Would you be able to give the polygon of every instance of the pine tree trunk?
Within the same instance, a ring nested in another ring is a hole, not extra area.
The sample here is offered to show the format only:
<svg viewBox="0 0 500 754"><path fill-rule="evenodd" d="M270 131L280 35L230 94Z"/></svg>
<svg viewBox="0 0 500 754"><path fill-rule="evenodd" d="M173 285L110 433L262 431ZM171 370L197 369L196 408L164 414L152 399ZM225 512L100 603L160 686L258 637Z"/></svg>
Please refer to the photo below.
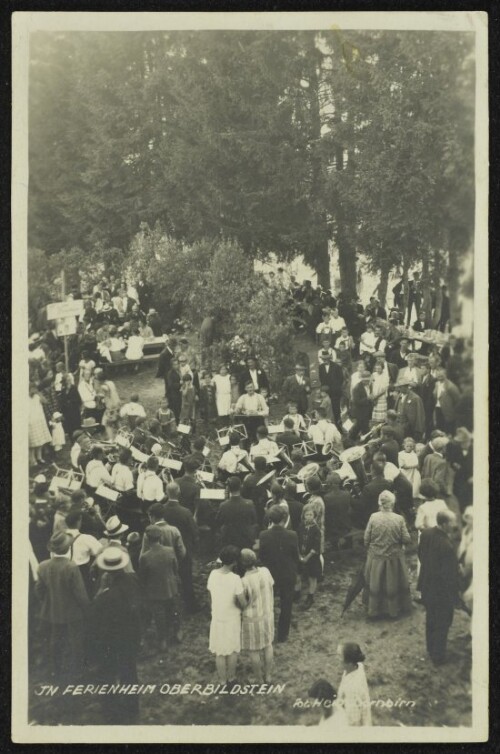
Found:
<svg viewBox="0 0 500 754"><path fill-rule="evenodd" d="M427 328L432 319L432 308L431 285L429 270L429 263L427 258L422 259L422 290L423 294L422 307L425 314L425 322Z"/></svg>
<svg viewBox="0 0 500 754"><path fill-rule="evenodd" d="M387 294L389 275L389 269L383 268L381 271L380 279L380 283L378 289L378 298L382 306L385 307L387 298Z"/></svg>
<svg viewBox="0 0 500 754"><path fill-rule="evenodd" d="M339 265L341 288L344 300L356 299L357 295L357 271L355 250L351 246L342 230L338 227L336 235L336 242L339 254Z"/></svg>
<svg viewBox="0 0 500 754"><path fill-rule="evenodd" d="M314 267L317 274L318 284L325 290L331 289L330 270L330 257L328 240L325 240L322 244L318 243L315 252L315 262Z"/></svg>
<svg viewBox="0 0 500 754"><path fill-rule="evenodd" d="M460 253L453 238L451 238L449 253L448 281L450 305L450 329L461 321L461 303L459 299L460 285L459 281L460 277Z"/></svg>

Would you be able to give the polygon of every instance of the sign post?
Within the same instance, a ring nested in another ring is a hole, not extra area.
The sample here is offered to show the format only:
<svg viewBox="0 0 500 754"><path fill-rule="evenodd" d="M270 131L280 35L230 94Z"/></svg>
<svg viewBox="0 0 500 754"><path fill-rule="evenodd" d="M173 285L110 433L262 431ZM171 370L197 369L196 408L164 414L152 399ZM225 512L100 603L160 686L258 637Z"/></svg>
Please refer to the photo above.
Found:
<svg viewBox="0 0 500 754"><path fill-rule="evenodd" d="M66 332L63 336L64 344L65 369L67 373L69 370L69 361L68 344L67 335ZM65 273L64 268L61 273L61 285L62 301L65 301L65 294L66 296L65 287L66 289L65 282Z"/></svg>

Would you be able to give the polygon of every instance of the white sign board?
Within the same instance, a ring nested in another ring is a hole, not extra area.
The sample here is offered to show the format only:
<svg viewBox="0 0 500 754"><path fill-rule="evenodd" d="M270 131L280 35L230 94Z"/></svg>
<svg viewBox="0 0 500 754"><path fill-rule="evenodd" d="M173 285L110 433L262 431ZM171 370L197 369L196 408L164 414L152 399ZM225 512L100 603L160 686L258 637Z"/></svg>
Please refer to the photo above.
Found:
<svg viewBox="0 0 500 754"><path fill-rule="evenodd" d="M80 300L71 300L49 304L47 306L47 319L51 320L56 319L61 319L69 317L76 317L83 316L84 311L83 300L79 299Z"/></svg>
<svg viewBox="0 0 500 754"><path fill-rule="evenodd" d="M66 318L61 319L57 319L56 324L56 333L58 337L61 337L75 334L77 330L77 321L75 316L71 316Z"/></svg>

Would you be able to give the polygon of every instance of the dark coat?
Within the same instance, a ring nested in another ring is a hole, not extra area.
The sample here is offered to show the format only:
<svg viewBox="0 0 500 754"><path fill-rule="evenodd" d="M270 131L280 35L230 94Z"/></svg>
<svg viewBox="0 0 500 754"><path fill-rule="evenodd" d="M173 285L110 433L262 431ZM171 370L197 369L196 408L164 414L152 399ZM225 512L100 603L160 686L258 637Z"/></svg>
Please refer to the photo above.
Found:
<svg viewBox="0 0 500 754"><path fill-rule="evenodd" d="M263 565L269 569L274 580L277 584L284 583L294 583L297 576L299 560L298 537L296 532L275 525L261 533L259 540L259 558Z"/></svg>
<svg viewBox="0 0 500 754"><path fill-rule="evenodd" d="M89 635L89 645L97 662L111 674L121 677L122 669L129 666L134 660L139 649L141 634L141 626L140 621L141 609L140 592L138 578L134 573L125 573L121 572L118 578L112 580L109 587L95 597L90 610L88 627Z"/></svg>
<svg viewBox="0 0 500 754"><path fill-rule="evenodd" d="M450 422L455 419L455 409L460 397L460 393L456 385L447 378L444 382L444 388L439 399L443 415L446 421ZM438 398L437 393L437 383L434 389L434 396L437 402Z"/></svg>
<svg viewBox="0 0 500 754"><path fill-rule="evenodd" d="M196 541L198 537L198 529L192 513L188 508L180 504L179 501L171 500L164 505L164 517L168 524L176 527L180 532L187 551L192 553Z"/></svg>
<svg viewBox="0 0 500 754"><path fill-rule="evenodd" d="M304 378L304 384L302 385L298 383L295 375L291 375L284 380L283 387L283 397L285 403L292 402L297 403L298 409L298 413L303 415L307 413L308 409L308 396L310 392L310 382L308 378Z"/></svg>
<svg viewBox="0 0 500 754"><path fill-rule="evenodd" d="M352 498L350 493L346 490L335 488L323 495L323 499L325 506L325 535L328 540L336 540L342 537L348 532L351 527L350 515Z"/></svg>
<svg viewBox="0 0 500 754"><path fill-rule="evenodd" d="M180 490L180 503L194 515L200 496L201 485L196 482L190 475L184 475L176 480Z"/></svg>
<svg viewBox="0 0 500 754"><path fill-rule="evenodd" d="M328 372L325 364L320 364L318 372L319 380L321 386L326 386L330 395L339 397L342 393L342 388L344 377L342 368L338 363L332 362L328 366Z"/></svg>
<svg viewBox="0 0 500 754"><path fill-rule="evenodd" d="M353 389L352 394L352 399L350 408L350 412L352 419L356 420L361 428L367 427L372 413L372 402L369 400L367 391L363 382L359 382Z"/></svg>
<svg viewBox="0 0 500 754"><path fill-rule="evenodd" d="M255 540L257 519L255 507L252 501L244 499L239 496L234 496L223 502L220 506L216 516L215 525L216 529L220 530L222 543L224 545L233 545L240 548L251 548Z"/></svg>
<svg viewBox="0 0 500 754"><path fill-rule="evenodd" d="M280 445L285 445L290 453L293 445L300 443L301 439L300 435L292 430L286 430L283 432L278 434L276 438L276 442Z"/></svg>
<svg viewBox="0 0 500 754"><path fill-rule="evenodd" d="M174 353L167 344L159 356L157 371L156 377L166 379L171 366L171 362L174 357Z"/></svg>
<svg viewBox="0 0 500 754"><path fill-rule="evenodd" d="M89 604L89 600L79 568L73 561L63 557L56 557L40 563L38 573L39 579L36 585L36 592L41 604L40 613L40 618L53 624L64 624L83 620L85 612Z"/></svg>
<svg viewBox="0 0 500 754"><path fill-rule="evenodd" d="M264 370L259 367L257 369L257 374L258 388L257 392L261 393L263 389L269 392L270 387L269 382L267 375ZM241 373L239 377L239 385L241 394L245 393L245 386L251 379L250 373L249 369L244 369Z"/></svg>
<svg viewBox="0 0 500 754"><path fill-rule="evenodd" d="M438 526L422 531L418 549L418 555L421 565L417 588L421 592L424 605L446 605L451 606L455 605L458 595L458 564L456 549L445 533Z"/></svg>
<svg viewBox="0 0 500 754"><path fill-rule="evenodd" d="M177 560L173 548L155 542L139 559L139 577L144 597L150 600L167 600L178 595L178 585L177 581L178 573Z"/></svg>

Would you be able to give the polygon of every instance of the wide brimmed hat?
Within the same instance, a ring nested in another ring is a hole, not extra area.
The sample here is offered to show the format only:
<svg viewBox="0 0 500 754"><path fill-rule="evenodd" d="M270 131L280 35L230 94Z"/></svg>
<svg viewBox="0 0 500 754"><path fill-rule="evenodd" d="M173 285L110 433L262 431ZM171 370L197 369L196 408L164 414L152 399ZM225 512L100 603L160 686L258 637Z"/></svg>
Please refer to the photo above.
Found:
<svg viewBox="0 0 500 754"><path fill-rule="evenodd" d="M129 526L122 523L117 515L112 515L108 520L105 525L105 529L104 533L103 533L105 537L113 537L123 533L129 530Z"/></svg>
<svg viewBox="0 0 500 754"><path fill-rule="evenodd" d="M52 535L49 541L47 546L48 550L54 554L59 555L63 555L67 553L70 548L73 541L73 537L69 534L63 531L59 531Z"/></svg>
<svg viewBox="0 0 500 754"><path fill-rule="evenodd" d="M43 484L47 482L47 479L45 475L43 474L38 474L38 475L34 477L34 483L39 484Z"/></svg>
<svg viewBox="0 0 500 754"><path fill-rule="evenodd" d="M28 342L30 345L34 344L41 339L41 334L39 333L33 333L29 338Z"/></svg>
<svg viewBox="0 0 500 754"><path fill-rule="evenodd" d="M455 435L453 439L457 442L462 442L472 440L472 435L468 429L464 427L459 427L456 431Z"/></svg>
<svg viewBox="0 0 500 754"><path fill-rule="evenodd" d="M130 563L130 557L127 552L118 547L108 546L97 556L96 561L97 566L102 570L107 571L116 571L124 569Z"/></svg>
<svg viewBox="0 0 500 754"><path fill-rule="evenodd" d="M91 428L99 426L99 423L92 417L86 417L82 420L82 424L81 427L84 428Z"/></svg>

